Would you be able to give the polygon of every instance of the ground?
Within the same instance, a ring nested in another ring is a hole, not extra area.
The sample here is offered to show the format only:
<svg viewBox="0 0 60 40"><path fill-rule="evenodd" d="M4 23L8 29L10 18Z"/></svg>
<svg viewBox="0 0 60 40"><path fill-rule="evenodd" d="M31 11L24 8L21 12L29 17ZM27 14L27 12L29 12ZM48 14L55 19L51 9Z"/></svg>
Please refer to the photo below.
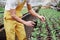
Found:
<svg viewBox="0 0 60 40"><path fill-rule="evenodd" d="M30 38L32 39L30 40L60 40L60 11L59 11L52 9L40 9L38 13L40 15L41 15L45 16L46 20L45 23L41 23L43 22L39 21L39 19L35 20L37 21L37 26L36 24L35 28L33 28L32 34ZM23 13L23 14L27 12L27 10L25 8L23 12L23 9L21 13ZM0 13L0 18L2 19L3 15L3 13ZM3 22L0 21L2 24ZM0 10L3 11L3 9ZM3 21L4 20L2 20L2 21ZM0 35L1 35L1 34L0 33ZM2 35L3 35L3 34L2 33Z"/></svg>

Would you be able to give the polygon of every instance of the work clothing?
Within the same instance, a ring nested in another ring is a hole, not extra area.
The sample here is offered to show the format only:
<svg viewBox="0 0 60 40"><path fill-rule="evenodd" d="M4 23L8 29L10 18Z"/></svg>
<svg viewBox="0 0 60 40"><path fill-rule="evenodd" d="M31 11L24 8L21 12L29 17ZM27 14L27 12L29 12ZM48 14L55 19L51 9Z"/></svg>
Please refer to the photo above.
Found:
<svg viewBox="0 0 60 40"><path fill-rule="evenodd" d="M22 18L22 14L20 13L23 7L26 2L26 0L17 0L19 1L15 0L7 0L5 8L4 17L4 26L6 34L6 39L9 40L15 40L15 33L17 36L18 40L27 40L26 37L25 28L24 30L24 25L23 24L18 22L11 17L9 10L12 9L16 9L16 16L20 18Z"/></svg>

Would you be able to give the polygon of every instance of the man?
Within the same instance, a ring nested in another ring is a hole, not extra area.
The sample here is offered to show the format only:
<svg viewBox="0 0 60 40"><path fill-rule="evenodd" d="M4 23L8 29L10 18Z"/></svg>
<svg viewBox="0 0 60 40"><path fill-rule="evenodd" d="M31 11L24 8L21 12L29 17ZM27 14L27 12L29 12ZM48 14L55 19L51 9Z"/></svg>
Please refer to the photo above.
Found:
<svg viewBox="0 0 60 40"><path fill-rule="evenodd" d="M29 13L34 16L39 18L43 22L45 21L45 18L43 16L40 16L32 9L31 5L30 5L29 0L8 0L6 1L5 12L4 12L4 27L5 27L5 31L6 31L6 37L7 37L7 40L15 40L15 33L16 33L18 40L28 40L26 39L26 33L25 33L24 25L28 26L28 27L33 27L36 24L33 22L32 21L25 21L21 19L22 18L22 14L20 13L25 3L27 4L27 8ZM24 24L24 25L23 25Z"/></svg>

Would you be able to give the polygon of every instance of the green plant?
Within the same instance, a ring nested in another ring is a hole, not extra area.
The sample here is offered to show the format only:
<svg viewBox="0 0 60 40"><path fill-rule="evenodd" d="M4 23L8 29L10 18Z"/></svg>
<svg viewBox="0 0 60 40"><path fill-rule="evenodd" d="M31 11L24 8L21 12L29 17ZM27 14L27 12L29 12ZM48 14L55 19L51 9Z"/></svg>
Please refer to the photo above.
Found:
<svg viewBox="0 0 60 40"><path fill-rule="evenodd" d="M39 13L40 15L44 15L46 19L46 21L47 22L43 23L41 21L40 22L38 18L37 21L37 25L35 29L34 27L34 32L32 32L32 37L33 39L32 40L34 39L39 40L59 40L60 39L58 35L60 35L59 33L60 33L59 29L60 31L60 12L57 11L52 9L40 9Z"/></svg>
<svg viewBox="0 0 60 40"><path fill-rule="evenodd" d="M60 0L59 3L58 2L57 6L60 7Z"/></svg>

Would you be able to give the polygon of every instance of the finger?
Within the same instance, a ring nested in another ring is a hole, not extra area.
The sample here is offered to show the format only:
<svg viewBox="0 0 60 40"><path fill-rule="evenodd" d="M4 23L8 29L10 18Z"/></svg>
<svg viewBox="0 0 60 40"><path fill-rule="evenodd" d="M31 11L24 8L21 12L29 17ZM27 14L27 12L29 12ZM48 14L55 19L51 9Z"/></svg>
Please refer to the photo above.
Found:
<svg viewBox="0 0 60 40"><path fill-rule="evenodd" d="M40 20L43 22L45 22L43 18Z"/></svg>
<svg viewBox="0 0 60 40"><path fill-rule="evenodd" d="M42 21L43 22L44 22L43 18Z"/></svg>
<svg viewBox="0 0 60 40"><path fill-rule="evenodd" d="M45 22L45 19L43 15L40 19L42 21L40 22Z"/></svg>
<svg viewBox="0 0 60 40"><path fill-rule="evenodd" d="M32 25L31 23L31 27L34 27L33 23Z"/></svg>
<svg viewBox="0 0 60 40"><path fill-rule="evenodd" d="M36 23L32 22L33 25L36 25L34 24Z"/></svg>
<svg viewBox="0 0 60 40"><path fill-rule="evenodd" d="M45 22L45 18L44 16L44 20Z"/></svg>
<svg viewBox="0 0 60 40"><path fill-rule="evenodd" d="M42 20L45 21L45 17L43 15Z"/></svg>

